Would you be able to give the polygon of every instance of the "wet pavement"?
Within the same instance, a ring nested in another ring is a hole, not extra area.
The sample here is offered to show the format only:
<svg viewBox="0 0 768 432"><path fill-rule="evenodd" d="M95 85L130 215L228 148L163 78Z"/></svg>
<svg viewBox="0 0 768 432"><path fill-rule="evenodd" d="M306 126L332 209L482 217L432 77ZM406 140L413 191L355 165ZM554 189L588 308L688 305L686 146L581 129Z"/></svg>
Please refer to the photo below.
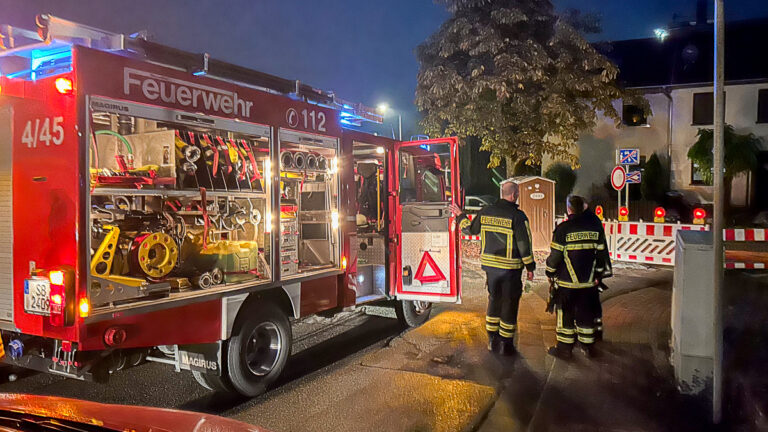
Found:
<svg viewBox="0 0 768 432"><path fill-rule="evenodd" d="M109 384L84 383L41 374L21 374L15 382L0 383L0 391L58 395L104 402L178 408L219 414L278 431L499 431L600 430L611 431L704 430L707 426L704 418L675 393L668 360L669 320L672 271L638 267L618 268L604 296L605 340L601 359L589 360L577 353L573 362L558 361L546 355L546 348L555 343L554 317L544 312L547 286L541 273L533 291L523 295L519 315L518 356L504 359L487 352L484 325L485 303L484 275L472 261L465 264L463 304L436 307L433 318L421 327L404 332L393 319L350 312L330 319L312 318L297 325L295 351L279 383L265 395L249 400L212 393L200 388L189 373L175 374L165 365L147 364L115 374ZM386 315L392 311L376 309L370 312Z"/></svg>

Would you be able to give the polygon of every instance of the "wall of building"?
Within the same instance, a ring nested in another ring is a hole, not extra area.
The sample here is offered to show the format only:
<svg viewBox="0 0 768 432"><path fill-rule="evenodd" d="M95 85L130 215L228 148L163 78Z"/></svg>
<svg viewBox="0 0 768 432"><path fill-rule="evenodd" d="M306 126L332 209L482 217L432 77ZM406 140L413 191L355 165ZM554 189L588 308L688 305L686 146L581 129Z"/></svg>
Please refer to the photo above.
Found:
<svg viewBox="0 0 768 432"><path fill-rule="evenodd" d="M581 165L574 193L586 196L605 195L603 186L616 162L616 150L622 148L639 148L641 156L648 158L655 151L665 164L671 159L671 188L685 192L691 200L706 202L711 201L712 190L710 186L691 185L691 163L687 156L688 149L693 145L699 128L709 128L713 126L692 125L693 93L712 92L712 86L671 89L671 142L669 125L670 111L670 98L662 92L647 93L646 97L650 104L652 112L645 126L615 126L613 120L600 116L597 126L592 133L581 135L577 150ZM757 124L758 89L768 89L768 81L757 84L726 85L726 122L734 127L738 133L753 133L764 138L763 149L768 151L768 123ZM745 178L734 181L734 204L745 203L749 182ZM617 101L613 104L619 112L623 111L621 101ZM553 161L545 161L546 166Z"/></svg>

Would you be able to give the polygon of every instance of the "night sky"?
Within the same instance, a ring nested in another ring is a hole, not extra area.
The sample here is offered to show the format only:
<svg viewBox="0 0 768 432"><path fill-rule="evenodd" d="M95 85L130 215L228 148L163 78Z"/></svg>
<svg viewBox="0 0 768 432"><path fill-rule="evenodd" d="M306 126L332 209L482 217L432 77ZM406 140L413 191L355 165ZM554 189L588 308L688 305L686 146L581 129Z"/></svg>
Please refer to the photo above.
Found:
<svg viewBox="0 0 768 432"><path fill-rule="evenodd" d="M107 30L124 33L147 30L154 41L195 52L209 52L213 57L291 79L297 79L319 88L335 91L339 97L373 106L384 101L403 114L404 137L416 133L417 114L413 103L418 65L414 52L416 46L437 29L448 16L444 8L428 0L385 0L371 1L349 0L175 0L0 0L0 22L33 29L35 14L47 13ZM554 0L558 9L577 8L585 12L598 12L602 17L603 33L591 38L610 40L650 37L653 29L670 24L674 12L690 21L695 17L695 0ZM768 15L768 0L727 0L726 13L728 19L741 19ZM390 135L398 119L389 117L381 132Z"/></svg>

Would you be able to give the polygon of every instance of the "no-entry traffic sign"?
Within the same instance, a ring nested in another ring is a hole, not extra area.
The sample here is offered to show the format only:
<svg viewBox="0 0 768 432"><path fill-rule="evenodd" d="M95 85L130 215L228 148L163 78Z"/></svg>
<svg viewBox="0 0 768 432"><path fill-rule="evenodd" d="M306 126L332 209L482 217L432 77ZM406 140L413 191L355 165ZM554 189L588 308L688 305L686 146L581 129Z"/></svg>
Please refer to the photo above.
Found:
<svg viewBox="0 0 768 432"><path fill-rule="evenodd" d="M616 166L611 173L611 184L614 189L618 191L622 189L625 185L626 179L626 172L622 166Z"/></svg>
<svg viewBox="0 0 768 432"><path fill-rule="evenodd" d="M631 171L627 173L626 178L626 183L631 184L640 184L642 179L642 172L640 171Z"/></svg>

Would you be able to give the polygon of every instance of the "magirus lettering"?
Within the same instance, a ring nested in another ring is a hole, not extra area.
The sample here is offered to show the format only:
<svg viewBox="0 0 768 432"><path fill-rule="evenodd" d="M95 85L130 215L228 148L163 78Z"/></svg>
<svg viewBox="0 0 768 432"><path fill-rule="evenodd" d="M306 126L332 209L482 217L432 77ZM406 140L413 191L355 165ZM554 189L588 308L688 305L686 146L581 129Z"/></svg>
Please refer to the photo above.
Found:
<svg viewBox="0 0 768 432"><path fill-rule="evenodd" d="M92 107L100 109L113 111L124 112L128 112L129 108L123 105L118 104L101 102L97 101L93 101L91 104Z"/></svg>
<svg viewBox="0 0 768 432"><path fill-rule="evenodd" d="M130 68L124 68L124 95L131 95L141 94L145 99L153 101L157 100L194 109L203 109L215 112L242 117L250 117L250 110L254 103L240 98L237 93L221 90L216 88L167 77Z"/></svg>
<svg viewBox="0 0 768 432"><path fill-rule="evenodd" d="M204 369L212 371L216 371L218 369L218 365L216 361L212 361L206 360L202 354L196 353L190 353L182 351L181 354L181 363L189 366L192 368Z"/></svg>

